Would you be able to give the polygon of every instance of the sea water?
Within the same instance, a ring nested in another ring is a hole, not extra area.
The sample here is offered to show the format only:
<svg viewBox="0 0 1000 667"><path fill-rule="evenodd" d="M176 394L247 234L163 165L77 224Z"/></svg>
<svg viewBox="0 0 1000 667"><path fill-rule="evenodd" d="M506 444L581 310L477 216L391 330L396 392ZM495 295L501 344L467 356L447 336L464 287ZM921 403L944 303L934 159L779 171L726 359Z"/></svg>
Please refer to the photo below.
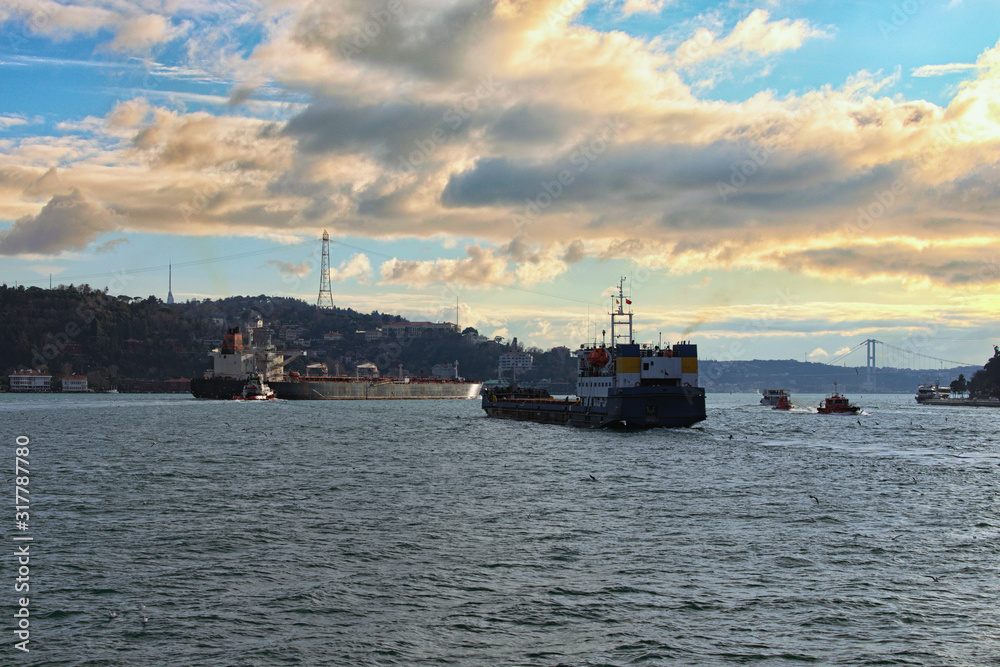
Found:
<svg viewBox="0 0 1000 667"><path fill-rule="evenodd" d="M759 406L755 395L708 395L708 419L694 428L640 432L594 431L486 418L477 401L225 402L161 395L6 395L0 395L5 522L0 598L7 619L0 649L2 665L687 665L808 663L838 665L1000 665L1000 410L920 406L909 396L851 396L865 410L859 415L817 415L820 396L792 396L799 408L788 413ZM18 439L29 444L30 517L22 531L15 522L15 462ZM17 548L30 543L30 593L17 593ZM27 654L15 647L21 597L29 597L30 635Z"/></svg>

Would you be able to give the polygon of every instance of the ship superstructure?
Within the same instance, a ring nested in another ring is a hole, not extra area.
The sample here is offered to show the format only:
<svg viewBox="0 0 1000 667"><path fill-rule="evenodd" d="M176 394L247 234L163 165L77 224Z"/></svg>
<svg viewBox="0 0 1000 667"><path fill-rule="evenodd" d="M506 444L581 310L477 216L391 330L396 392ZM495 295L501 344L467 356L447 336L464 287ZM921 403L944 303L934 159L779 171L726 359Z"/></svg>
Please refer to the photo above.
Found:
<svg viewBox="0 0 1000 667"><path fill-rule="evenodd" d="M643 429L647 428L689 426L706 418L704 389L698 386L697 345L684 341L664 347L634 343L632 314L630 300L624 296L624 278L619 282L617 294L612 297L610 345L604 343L581 346L575 353L578 363L576 396L558 400L542 390L523 390L515 386L497 387L484 392L482 406L488 416L551 423L602 428Z"/></svg>

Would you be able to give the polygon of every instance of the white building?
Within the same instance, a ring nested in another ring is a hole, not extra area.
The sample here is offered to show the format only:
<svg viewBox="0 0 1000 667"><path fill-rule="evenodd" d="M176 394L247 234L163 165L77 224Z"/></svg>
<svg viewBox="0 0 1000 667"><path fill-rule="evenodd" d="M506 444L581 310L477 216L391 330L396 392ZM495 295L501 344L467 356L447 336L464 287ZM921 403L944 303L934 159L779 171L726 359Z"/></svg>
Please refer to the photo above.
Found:
<svg viewBox="0 0 1000 667"><path fill-rule="evenodd" d="M88 392L88 382L86 376L75 375L77 376L69 376L61 379L62 389L63 392Z"/></svg>
<svg viewBox="0 0 1000 667"><path fill-rule="evenodd" d="M388 336L396 339L420 337L436 333L446 333L459 331L457 325L451 323L413 322L393 322L395 323L383 324L382 328Z"/></svg>
<svg viewBox="0 0 1000 667"><path fill-rule="evenodd" d="M9 375L9 383L11 392L49 392L51 389L51 380L52 376L36 370L20 370Z"/></svg>
<svg viewBox="0 0 1000 667"><path fill-rule="evenodd" d="M341 341L344 337L342 333L336 332L326 332L323 337L324 341L333 342Z"/></svg>
<svg viewBox="0 0 1000 667"><path fill-rule="evenodd" d="M502 377L505 372L512 371L516 373L522 372L532 369L533 359L532 355L525 353L506 353L499 356L498 373Z"/></svg>

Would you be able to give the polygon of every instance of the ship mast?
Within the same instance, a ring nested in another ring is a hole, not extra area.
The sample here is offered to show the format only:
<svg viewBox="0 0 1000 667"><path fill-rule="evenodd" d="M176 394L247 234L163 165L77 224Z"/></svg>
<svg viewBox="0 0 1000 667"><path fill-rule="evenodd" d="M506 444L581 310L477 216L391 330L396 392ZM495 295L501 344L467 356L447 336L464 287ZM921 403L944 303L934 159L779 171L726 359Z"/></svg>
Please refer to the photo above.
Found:
<svg viewBox="0 0 1000 667"><path fill-rule="evenodd" d="M611 324L611 334L612 348L617 346L620 338L626 343L633 343L633 316L632 309L625 310L624 305L632 303L625 300L623 286L626 278L621 276L617 296L612 295ZM627 333L619 332L618 325L624 325L627 329Z"/></svg>

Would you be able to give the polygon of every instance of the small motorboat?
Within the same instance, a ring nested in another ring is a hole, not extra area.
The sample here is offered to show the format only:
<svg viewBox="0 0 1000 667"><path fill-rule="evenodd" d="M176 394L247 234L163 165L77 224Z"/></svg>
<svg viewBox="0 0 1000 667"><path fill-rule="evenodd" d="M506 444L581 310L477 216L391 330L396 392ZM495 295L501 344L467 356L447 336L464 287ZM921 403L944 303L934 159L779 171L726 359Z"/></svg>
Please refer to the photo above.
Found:
<svg viewBox="0 0 1000 667"><path fill-rule="evenodd" d="M260 375L254 375L248 380L243 389L241 396L233 397L237 400L276 400L274 391L265 383Z"/></svg>
<svg viewBox="0 0 1000 667"><path fill-rule="evenodd" d="M834 382L835 390L832 396L826 398L821 404L818 409L819 414L855 414L860 411L860 407L850 404L848 399L844 396L840 395L837 390L837 383Z"/></svg>

